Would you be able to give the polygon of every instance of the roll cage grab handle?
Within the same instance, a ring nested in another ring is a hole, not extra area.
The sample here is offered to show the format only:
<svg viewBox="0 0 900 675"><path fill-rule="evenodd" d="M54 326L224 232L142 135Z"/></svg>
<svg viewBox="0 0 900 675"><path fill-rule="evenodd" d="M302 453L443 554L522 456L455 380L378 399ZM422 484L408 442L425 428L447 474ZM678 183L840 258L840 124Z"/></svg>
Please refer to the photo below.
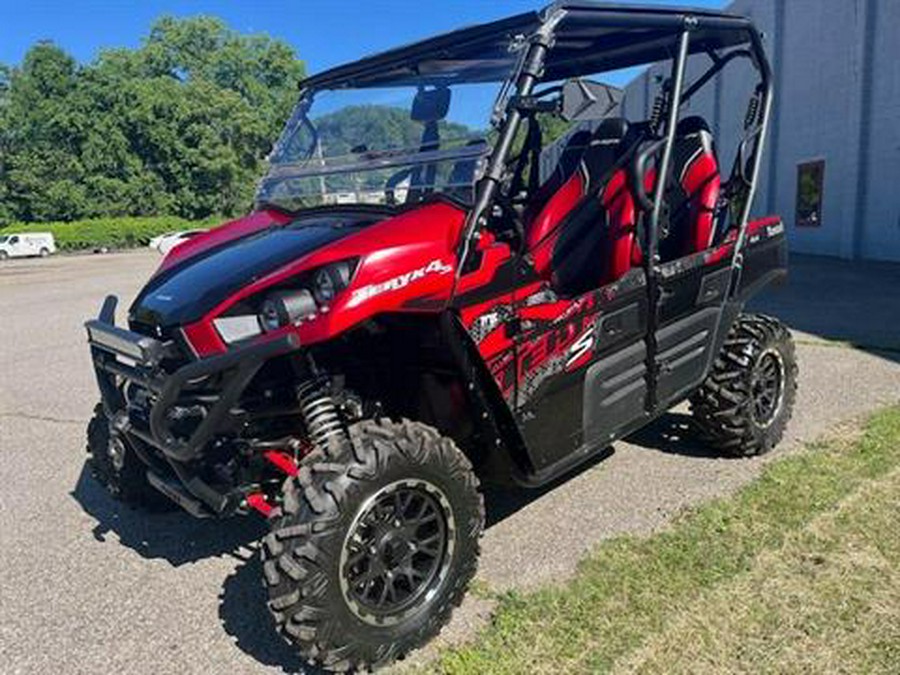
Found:
<svg viewBox="0 0 900 675"><path fill-rule="evenodd" d="M730 62L737 58L748 58L761 76L757 91L759 98L758 122L749 128L740 144L737 161L741 162L739 176L747 185L747 194L739 219L739 232L735 243L732 265L740 273L750 214L757 191L763 151L771 116L774 88L771 68L764 51L761 34L752 24L738 30L748 31L749 47L734 50L721 57L711 50L706 52L714 64L683 92L687 59L689 55L691 34L703 19L692 15L685 15L672 68L672 90L668 105L665 137L657 140L636 155L632 167L635 178L635 190L639 205L651 216L646 228L647 264L653 266L657 264L658 232L667 176L670 167L678 116L681 106L703 87ZM470 253L476 232L487 226L487 218L501 184L509 154L523 118L522 112L514 106L508 106L499 137L484 174L477 186L473 207L467 219L458 253L457 283ZM531 95L542 74L546 56L553 46L555 30L567 13L565 9L557 9L550 14L542 26L528 41L521 65L514 78L516 82L514 98L522 98ZM643 177L647 162L661 150L663 154L652 199L645 193ZM754 141L750 174L746 176L744 154L749 143Z"/></svg>

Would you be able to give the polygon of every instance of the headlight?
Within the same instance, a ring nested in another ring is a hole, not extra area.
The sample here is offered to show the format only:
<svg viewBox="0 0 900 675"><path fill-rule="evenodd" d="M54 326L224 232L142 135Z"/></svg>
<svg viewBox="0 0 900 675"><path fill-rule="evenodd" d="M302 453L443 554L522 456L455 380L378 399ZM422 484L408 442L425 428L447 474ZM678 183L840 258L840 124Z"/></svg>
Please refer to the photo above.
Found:
<svg viewBox="0 0 900 675"><path fill-rule="evenodd" d="M314 318L320 310L327 311L327 307L339 293L348 287L358 259L353 259L327 265L313 272L312 275L304 274L300 282L312 285L312 291L305 288L274 291L264 295L260 305L258 299L247 303L259 313L217 317L213 322L222 339L229 344L250 338L265 332L275 331L287 325L298 324L304 320Z"/></svg>
<svg viewBox="0 0 900 675"><path fill-rule="evenodd" d="M333 301L338 292L342 291L349 285L355 261L342 261L322 268L315 273L313 287L313 292L316 302L320 305L326 305Z"/></svg>
<svg viewBox="0 0 900 675"><path fill-rule="evenodd" d="M267 296L260 309L259 321L266 331L273 331L286 325L295 323L315 315L317 310L317 306L312 294L306 288L294 291L276 292Z"/></svg>

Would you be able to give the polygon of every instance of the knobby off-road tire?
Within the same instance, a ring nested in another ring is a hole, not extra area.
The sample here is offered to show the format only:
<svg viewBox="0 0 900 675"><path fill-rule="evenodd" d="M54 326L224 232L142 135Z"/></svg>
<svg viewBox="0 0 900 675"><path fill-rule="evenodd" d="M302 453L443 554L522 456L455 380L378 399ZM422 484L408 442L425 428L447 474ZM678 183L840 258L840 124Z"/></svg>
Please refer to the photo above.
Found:
<svg viewBox="0 0 900 675"><path fill-rule="evenodd" d="M793 410L797 385L797 367L794 343L787 328L775 318L754 314L740 316L735 323L707 379L690 400L693 416L704 439L722 453L740 457L756 456L768 452L780 441Z"/></svg>
<svg viewBox="0 0 900 675"><path fill-rule="evenodd" d="M476 569L484 517L483 499L469 461L452 441L421 422L362 421L349 428L350 442L333 442L327 452L314 451L302 464L299 474L285 483L283 508L270 517L271 531L262 544L262 557L270 609L280 632L312 663L337 671L373 669L400 658L438 633L460 602ZM384 592L388 577L395 600L409 590L405 603L397 601L393 612L372 607ZM403 559L406 570L383 576ZM403 531L415 542L411 546L402 541Z"/></svg>
<svg viewBox="0 0 900 675"><path fill-rule="evenodd" d="M95 408L94 415L87 428L87 451L89 455L89 466L92 476L109 491L112 496L125 503L155 512L169 511L175 509L175 504L150 485L146 477L146 467L127 443L123 441L123 446L118 449L119 457L115 461L110 449L111 438L109 422L102 405L98 404Z"/></svg>

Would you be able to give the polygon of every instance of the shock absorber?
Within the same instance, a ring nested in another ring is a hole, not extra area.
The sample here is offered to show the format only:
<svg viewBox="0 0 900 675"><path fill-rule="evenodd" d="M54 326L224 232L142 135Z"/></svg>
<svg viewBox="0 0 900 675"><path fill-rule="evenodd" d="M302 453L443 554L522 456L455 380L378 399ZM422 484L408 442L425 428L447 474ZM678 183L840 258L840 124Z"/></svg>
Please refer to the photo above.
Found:
<svg viewBox="0 0 900 675"><path fill-rule="evenodd" d="M759 87L749 101L744 123L744 129L748 130L755 125L758 118L758 114L761 102L760 98L762 94Z"/></svg>
<svg viewBox="0 0 900 675"><path fill-rule="evenodd" d="M301 414L308 432L310 440L317 449L325 449L332 439L344 440L348 438L347 433L338 411L338 407L330 394L328 381L323 378L309 380L300 385L297 390L297 396Z"/></svg>
<svg viewBox="0 0 900 675"><path fill-rule="evenodd" d="M654 100L650 118L650 125L654 132L658 132L662 124L663 119L668 109L668 105L671 92L671 84L668 79L662 82L660 91Z"/></svg>

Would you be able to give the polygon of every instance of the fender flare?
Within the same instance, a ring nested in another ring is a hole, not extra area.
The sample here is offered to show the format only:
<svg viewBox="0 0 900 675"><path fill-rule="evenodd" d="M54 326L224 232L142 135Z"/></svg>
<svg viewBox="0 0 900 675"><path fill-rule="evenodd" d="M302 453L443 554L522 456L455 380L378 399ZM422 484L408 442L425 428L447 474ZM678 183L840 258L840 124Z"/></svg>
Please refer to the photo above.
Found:
<svg viewBox="0 0 900 675"><path fill-rule="evenodd" d="M442 336L449 348L470 394L472 402L480 418L481 427L487 432L488 441L493 445L486 454L487 460L483 468L487 478L494 482L519 485L530 485L529 477L535 472L526 443L515 421L513 413L490 374L474 343L457 315L450 311L445 311L439 320Z"/></svg>

